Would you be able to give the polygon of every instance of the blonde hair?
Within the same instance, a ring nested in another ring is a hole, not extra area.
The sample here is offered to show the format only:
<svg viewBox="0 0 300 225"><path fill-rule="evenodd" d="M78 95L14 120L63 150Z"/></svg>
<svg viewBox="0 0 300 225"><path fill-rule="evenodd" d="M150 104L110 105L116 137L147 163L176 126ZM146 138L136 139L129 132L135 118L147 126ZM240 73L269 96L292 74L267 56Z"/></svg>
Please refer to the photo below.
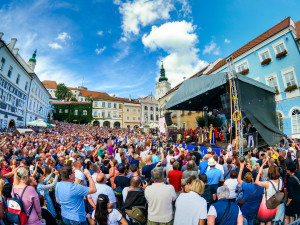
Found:
<svg viewBox="0 0 300 225"><path fill-rule="evenodd" d="M26 179L28 176L28 170L26 168L22 167L20 167L16 172L14 175L14 181L13 185L17 185L21 182L19 181Z"/></svg>
<svg viewBox="0 0 300 225"><path fill-rule="evenodd" d="M205 186L203 182L201 180L197 179L193 180L191 184L189 186L189 190L195 192L199 194L203 194Z"/></svg>

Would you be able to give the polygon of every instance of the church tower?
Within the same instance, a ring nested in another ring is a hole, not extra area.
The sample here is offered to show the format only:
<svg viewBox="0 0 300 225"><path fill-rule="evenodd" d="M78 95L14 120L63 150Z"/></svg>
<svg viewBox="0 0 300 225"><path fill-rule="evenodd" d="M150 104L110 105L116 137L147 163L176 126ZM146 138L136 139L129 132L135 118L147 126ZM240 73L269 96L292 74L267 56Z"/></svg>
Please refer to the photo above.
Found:
<svg viewBox="0 0 300 225"><path fill-rule="evenodd" d="M165 70L163 66L163 64L162 62L160 73L161 74L157 83L156 84L156 98L157 100L162 97L171 89L171 85L168 81L168 79L165 75Z"/></svg>
<svg viewBox="0 0 300 225"><path fill-rule="evenodd" d="M31 58L29 59L28 64L30 68L34 71L36 64L36 54L37 50L35 50Z"/></svg>

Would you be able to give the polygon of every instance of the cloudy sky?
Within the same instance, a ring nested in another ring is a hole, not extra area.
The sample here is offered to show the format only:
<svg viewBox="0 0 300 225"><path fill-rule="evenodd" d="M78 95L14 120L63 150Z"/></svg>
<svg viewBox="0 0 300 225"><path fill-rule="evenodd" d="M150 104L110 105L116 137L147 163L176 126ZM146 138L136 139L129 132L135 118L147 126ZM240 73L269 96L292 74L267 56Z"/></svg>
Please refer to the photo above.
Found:
<svg viewBox="0 0 300 225"><path fill-rule="evenodd" d="M159 75L159 68L163 60L166 74L173 87L184 79L182 77L189 77L214 60L225 57L290 15L294 21L300 20L299 10L300 6L300 0L233 0L229 1L219 0L210 1L198 0L54 0L0 0L0 31L4 33L3 39L7 44L13 36L18 39L16 47L20 49L19 53L27 61L31 56L34 50L37 49L37 63L36 72L41 80L55 80L74 87L82 84L91 90L106 92L124 97L140 97L155 92L155 84Z"/></svg>

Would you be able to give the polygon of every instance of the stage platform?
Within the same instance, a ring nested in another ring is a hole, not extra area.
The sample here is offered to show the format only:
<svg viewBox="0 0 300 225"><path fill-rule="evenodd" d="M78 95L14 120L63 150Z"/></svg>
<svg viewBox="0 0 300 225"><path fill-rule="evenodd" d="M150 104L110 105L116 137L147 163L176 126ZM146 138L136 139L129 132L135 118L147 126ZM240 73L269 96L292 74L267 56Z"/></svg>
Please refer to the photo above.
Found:
<svg viewBox="0 0 300 225"><path fill-rule="evenodd" d="M195 149L193 148L197 146L194 145L182 144L182 147L185 148L185 146L188 150L192 150ZM221 150L224 150L224 148L216 148L212 147L212 148L216 153L219 157L220 155ZM203 150L204 154L207 154L207 148L209 147L204 146L200 146L201 150ZM178 146L181 144L177 144L177 143L174 145Z"/></svg>

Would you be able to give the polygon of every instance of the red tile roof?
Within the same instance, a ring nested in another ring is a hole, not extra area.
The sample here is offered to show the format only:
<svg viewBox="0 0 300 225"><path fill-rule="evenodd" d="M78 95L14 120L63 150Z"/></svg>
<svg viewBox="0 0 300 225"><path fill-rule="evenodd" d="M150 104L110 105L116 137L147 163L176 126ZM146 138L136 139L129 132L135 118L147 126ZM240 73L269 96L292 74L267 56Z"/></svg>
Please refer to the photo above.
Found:
<svg viewBox="0 0 300 225"><path fill-rule="evenodd" d="M233 58L236 58L244 53L248 51L252 48L256 46L269 38L276 34L290 25L290 17L288 17L273 27L262 34L245 45L233 53L231 54ZM209 74L226 64L226 57L214 66L208 73Z"/></svg>
<svg viewBox="0 0 300 225"><path fill-rule="evenodd" d="M57 88L57 84L56 81L45 80L43 81L42 82L46 89L56 89Z"/></svg>
<svg viewBox="0 0 300 225"><path fill-rule="evenodd" d="M103 92L99 92L86 90L80 90L80 92L79 96L86 97L90 96L93 99L97 98L101 96L111 97L109 95L109 94ZM78 88L77 90L79 90Z"/></svg>
<svg viewBox="0 0 300 225"><path fill-rule="evenodd" d="M75 103L82 104L91 103L89 102L83 102L69 101L64 102L62 101L50 101L52 105L53 103L54 105L57 104L68 104Z"/></svg>
<svg viewBox="0 0 300 225"><path fill-rule="evenodd" d="M300 39L300 21L296 21L298 22L295 22L295 27L297 31L297 39Z"/></svg>

